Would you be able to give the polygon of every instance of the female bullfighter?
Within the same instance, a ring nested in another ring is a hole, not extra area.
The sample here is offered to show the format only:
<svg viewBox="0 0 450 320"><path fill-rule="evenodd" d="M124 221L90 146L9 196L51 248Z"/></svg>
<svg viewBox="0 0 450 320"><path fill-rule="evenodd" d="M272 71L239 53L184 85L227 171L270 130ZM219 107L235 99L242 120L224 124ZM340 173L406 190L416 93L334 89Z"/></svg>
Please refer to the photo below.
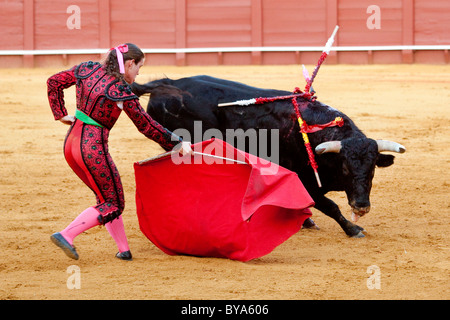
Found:
<svg viewBox="0 0 450 320"><path fill-rule="evenodd" d="M169 150L181 142L180 152L184 154L192 151L189 142L185 142L150 117L141 106L137 97L130 88L144 63L144 54L136 45L128 43L111 49L104 63L85 62L50 77L47 82L49 103L55 119L70 126L64 144L64 155L69 165L82 181L95 193L97 203L85 210L63 230L52 235L50 239L71 258L78 259L78 254L73 244L74 238L83 232L95 226L103 224L117 244L119 251L115 257L124 260L132 260L121 214L124 209L124 193L119 173L108 151L108 139L109 133L123 110L141 133L160 144L164 149ZM68 115L65 105L63 90L76 84L76 111L75 116Z"/></svg>

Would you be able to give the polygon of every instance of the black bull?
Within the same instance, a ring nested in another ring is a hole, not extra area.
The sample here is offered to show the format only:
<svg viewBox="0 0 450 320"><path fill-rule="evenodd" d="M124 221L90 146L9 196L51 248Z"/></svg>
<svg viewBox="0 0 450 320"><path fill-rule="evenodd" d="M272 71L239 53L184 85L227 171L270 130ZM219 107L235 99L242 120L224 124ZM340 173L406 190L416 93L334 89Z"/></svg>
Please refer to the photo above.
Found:
<svg viewBox="0 0 450 320"><path fill-rule="evenodd" d="M285 91L256 88L239 83L207 76L196 76L177 80L165 79L153 81L144 85L132 84L133 91L139 96L146 93L151 93L147 111L153 118L171 131L182 128L190 132L190 137L194 137L194 121L201 121L202 134L209 129L219 129L225 138L227 129L255 130L259 134L263 128L266 134L272 129L278 129L279 149L279 165L297 173L299 177L315 202L315 208L332 218L339 224L348 236L363 237L363 228L347 220L342 214L337 204L324 195L330 191L345 191L355 220L369 211L370 207L369 199L375 167L386 167L393 164L394 156L379 153L385 151L404 152L406 148L395 142L367 138L351 119L341 112L317 101L311 102L302 98L297 98L303 119L308 125L328 123L338 117L344 118L344 125L340 127L329 127L317 132L308 134L311 145L314 150L322 186L319 188L306 151L293 105L291 99L276 101L259 105L218 107L219 103L231 102L261 97L285 96L292 93Z"/></svg>

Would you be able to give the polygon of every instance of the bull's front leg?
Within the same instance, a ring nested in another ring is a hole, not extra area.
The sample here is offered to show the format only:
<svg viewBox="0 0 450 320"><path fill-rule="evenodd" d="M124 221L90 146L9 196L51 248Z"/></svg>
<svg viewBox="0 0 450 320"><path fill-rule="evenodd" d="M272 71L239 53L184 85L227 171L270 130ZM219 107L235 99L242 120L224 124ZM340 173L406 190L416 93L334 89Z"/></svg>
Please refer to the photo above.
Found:
<svg viewBox="0 0 450 320"><path fill-rule="evenodd" d="M364 237L363 233L364 229L361 227L352 223L343 216L337 204L331 200L322 195L313 198L315 202L315 208L319 210L328 216L332 218L338 223L348 236L358 238Z"/></svg>

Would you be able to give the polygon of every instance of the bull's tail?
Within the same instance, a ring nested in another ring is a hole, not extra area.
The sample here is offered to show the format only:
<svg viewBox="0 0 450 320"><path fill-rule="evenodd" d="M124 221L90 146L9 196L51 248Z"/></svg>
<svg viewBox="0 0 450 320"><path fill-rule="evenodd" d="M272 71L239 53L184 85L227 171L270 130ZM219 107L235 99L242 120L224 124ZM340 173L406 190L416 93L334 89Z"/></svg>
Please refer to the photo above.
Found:
<svg viewBox="0 0 450 320"><path fill-rule="evenodd" d="M131 85L131 88L134 94L135 94L139 97L145 94L149 93L153 95L172 95L181 97L183 92L183 91L176 87L169 84L163 82L159 80L160 81L155 81L149 82L145 84L139 84L135 82Z"/></svg>

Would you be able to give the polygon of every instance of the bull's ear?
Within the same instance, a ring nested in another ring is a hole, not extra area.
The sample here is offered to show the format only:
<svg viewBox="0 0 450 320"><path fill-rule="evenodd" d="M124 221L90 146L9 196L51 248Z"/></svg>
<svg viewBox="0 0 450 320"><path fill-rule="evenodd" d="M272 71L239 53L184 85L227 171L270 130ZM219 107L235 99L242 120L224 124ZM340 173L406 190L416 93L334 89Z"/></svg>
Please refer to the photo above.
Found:
<svg viewBox="0 0 450 320"><path fill-rule="evenodd" d="M391 166L394 162L394 160L395 156L391 155L381 154L379 154L377 159L376 164L378 167L386 167Z"/></svg>

